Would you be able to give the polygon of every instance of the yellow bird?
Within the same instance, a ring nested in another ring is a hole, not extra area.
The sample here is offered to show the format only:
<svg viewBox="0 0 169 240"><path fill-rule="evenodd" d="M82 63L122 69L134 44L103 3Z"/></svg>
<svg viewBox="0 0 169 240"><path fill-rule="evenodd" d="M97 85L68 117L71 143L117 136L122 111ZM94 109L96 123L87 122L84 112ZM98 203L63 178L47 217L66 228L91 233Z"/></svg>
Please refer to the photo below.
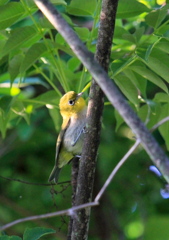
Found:
<svg viewBox="0 0 169 240"><path fill-rule="evenodd" d="M56 145L56 151L55 164L49 178L49 182L53 181L57 183L61 169L61 168L69 162L73 157L77 155L79 156L81 154L82 148L83 139L85 130L86 120L86 109L87 109L85 101L81 96L82 96L83 92L78 94L73 91L69 91L71 92L66 93L60 100L59 106L61 115L62 115L63 121L61 128L60 135L59 133Z"/></svg>

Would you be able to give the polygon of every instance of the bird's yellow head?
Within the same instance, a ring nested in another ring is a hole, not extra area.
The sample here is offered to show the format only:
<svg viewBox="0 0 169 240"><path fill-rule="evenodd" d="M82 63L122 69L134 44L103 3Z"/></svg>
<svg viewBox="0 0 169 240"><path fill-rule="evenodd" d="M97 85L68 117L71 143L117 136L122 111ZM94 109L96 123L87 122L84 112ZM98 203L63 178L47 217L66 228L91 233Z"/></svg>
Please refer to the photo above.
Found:
<svg viewBox="0 0 169 240"><path fill-rule="evenodd" d="M63 118L67 118L72 116L74 115L78 115L84 108L85 110L86 105L85 100L81 97L82 93L80 93L78 94L73 91L68 91L60 100L60 101L59 105L61 114Z"/></svg>

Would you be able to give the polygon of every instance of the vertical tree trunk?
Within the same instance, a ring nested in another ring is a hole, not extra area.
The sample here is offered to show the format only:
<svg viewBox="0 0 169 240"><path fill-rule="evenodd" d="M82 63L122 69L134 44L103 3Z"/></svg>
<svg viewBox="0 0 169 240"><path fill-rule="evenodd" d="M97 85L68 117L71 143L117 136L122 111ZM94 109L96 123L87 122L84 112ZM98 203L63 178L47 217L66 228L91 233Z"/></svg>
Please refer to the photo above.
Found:
<svg viewBox="0 0 169 240"><path fill-rule="evenodd" d="M87 133L85 137L81 160L80 161L77 186L75 200L75 205L79 205L88 202L92 201L92 196L97 154L100 138L101 122L102 114L104 103L104 97L102 91L94 80L92 80L92 84L90 90L90 98L88 106L87 117ZM96 59L102 66L106 71L108 70L112 41L114 30L116 12L118 0L103 0L101 13L100 16L100 25L96 52L95 57ZM88 237L88 233L90 214L90 208L86 209L83 209L77 212L77 216L74 217L72 231L71 240L86 240Z"/></svg>
<svg viewBox="0 0 169 240"><path fill-rule="evenodd" d="M79 159L80 158L76 157L72 160L72 174L71 179L72 179L71 183L72 187L72 206L76 205L75 204L75 199L77 184L78 173L79 165ZM73 218L71 215L70 218L69 222L68 231L67 240L71 240L71 236L73 224Z"/></svg>

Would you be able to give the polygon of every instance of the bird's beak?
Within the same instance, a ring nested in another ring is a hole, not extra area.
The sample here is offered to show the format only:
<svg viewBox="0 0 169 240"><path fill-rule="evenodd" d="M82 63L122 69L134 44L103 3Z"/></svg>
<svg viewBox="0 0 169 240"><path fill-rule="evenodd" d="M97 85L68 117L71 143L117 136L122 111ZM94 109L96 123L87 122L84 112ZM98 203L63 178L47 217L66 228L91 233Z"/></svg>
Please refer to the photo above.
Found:
<svg viewBox="0 0 169 240"><path fill-rule="evenodd" d="M76 100L80 98L83 94L85 92L82 92L78 94L77 93Z"/></svg>

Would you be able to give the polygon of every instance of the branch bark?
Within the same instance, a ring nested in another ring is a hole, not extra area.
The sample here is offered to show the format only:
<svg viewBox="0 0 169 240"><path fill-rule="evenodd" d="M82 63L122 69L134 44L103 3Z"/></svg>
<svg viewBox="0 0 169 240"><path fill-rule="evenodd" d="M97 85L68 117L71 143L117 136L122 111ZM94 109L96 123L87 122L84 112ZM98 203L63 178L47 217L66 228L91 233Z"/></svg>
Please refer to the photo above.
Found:
<svg viewBox="0 0 169 240"><path fill-rule="evenodd" d="M75 157L72 162L72 174L71 178L72 190L72 206L76 205L75 204L76 191L77 187L78 176L79 166L79 158ZM71 240L71 237L73 225L74 216L70 216L69 224L68 229L67 240Z"/></svg>
<svg viewBox="0 0 169 240"><path fill-rule="evenodd" d="M154 163L159 169L168 183L169 183L169 160L157 142L136 114L128 104L123 96L112 80L108 76L104 70L97 62L94 58L93 54L87 50L83 43L82 43L78 37L49 1L45 0L34 0L38 7L68 43L74 52L84 65L89 71L95 80L99 85L109 100L112 104L118 111L123 118L132 130L136 136L136 138L140 140L147 153L148 153L151 159Z"/></svg>
<svg viewBox="0 0 169 240"><path fill-rule="evenodd" d="M84 140L83 150L80 162L78 177L78 181L75 200L75 206L81 205L81 204L92 201L92 197L94 180L96 164L97 153L100 140L101 121L104 104L104 95L102 91L93 78L90 90L88 107L87 114L87 127L86 125L87 133ZM105 70L107 73L109 64L111 49L113 35L114 31L116 12L118 0L103 0L102 4L102 8L100 16L100 24L97 44L95 58ZM77 217L74 219L73 224L72 235L71 240L84 240L88 238L88 232L90 216L90 212L91 208L78 210L77 213Z"/></svg>

